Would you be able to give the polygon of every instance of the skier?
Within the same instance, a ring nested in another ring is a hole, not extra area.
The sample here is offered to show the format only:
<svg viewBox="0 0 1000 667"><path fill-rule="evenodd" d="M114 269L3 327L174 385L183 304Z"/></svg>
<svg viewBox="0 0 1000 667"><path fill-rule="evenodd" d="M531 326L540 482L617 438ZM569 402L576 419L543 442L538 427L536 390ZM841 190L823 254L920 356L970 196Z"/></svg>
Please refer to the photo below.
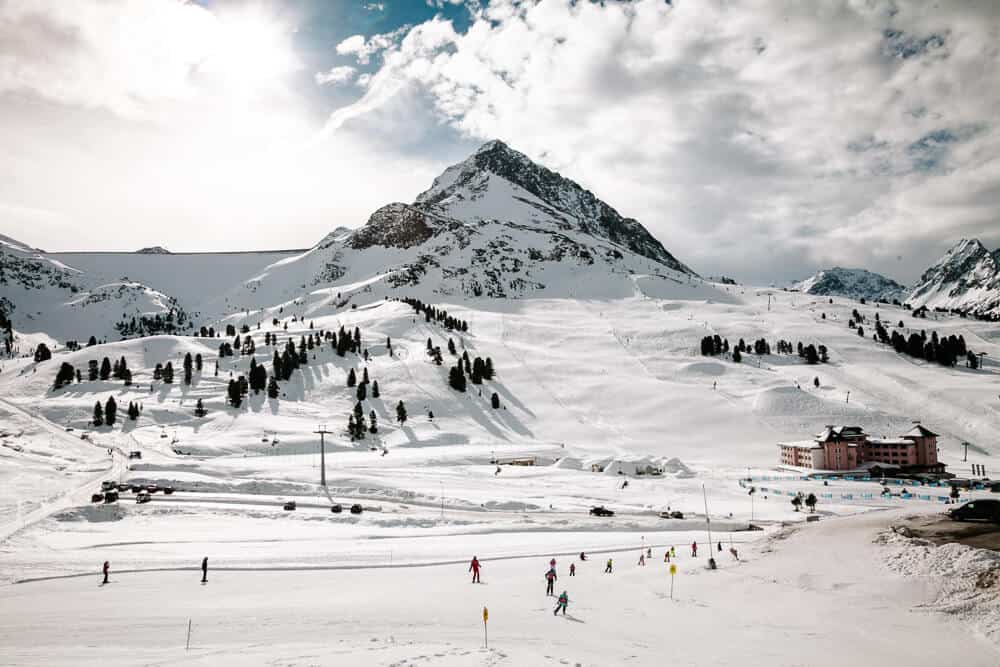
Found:
<svg viewBox="0 0 1000 667"><path fill-rule="evenodd" d="M497 476L500 474L501 470L500 466L498 465L496 468L494 475Z"/></svg>
<svg viewBox="0 0 1000 667"><path fill-rule="evenodd" d="M612 558L608 558L606 565L605 573L612 573L613 562Z"/></svg>
<svg viewBox="0 0 1000 667"><path fill-rule="evenodd" d="M571 563L570 565L569 572L569 576L573 577L575 576L576 566L575 568L575 563Z"/></svg>
<svg viewBox="0 0 1000 667"><path fill-rule="evenodd" d="M586 558L585 552L581 552L580 555L580 560L585 562Z"/></svg>
<svg viewBox="0 0 1000 667"><path fill-rule="evenodd" d="M652 551L651 546L647 548L647 559L652 559Z"/></svg>
<svg viewBox="0 0 1000 667"><path fill-rule="evenodd" d="M731 546L729 551L733 557L736 561L739 561L739 558L737 550L734 546Z"/></svg>
<svg viewBox="0 0 1000 667"><path fill-rule="evenodd" d="M472 583L480 583L480 568L481 566L476 556L475 555L470 564L469 571L473 572Z"/></svg>
<svg viewBox="0 0 1000 667"><path fill-rule="evenodd" d="M697 541L693 542L691 546L692 552L692 557L697 557Z"/></svg>
<svg viewBox="0 0 1000 667"><path fill-rule="evenodd" d="M552 558L549 564L551 569L554 571L556 567L556 559Z"/></svg>
<svg viewBox="0 0 1000 667"><path fill-rule="evenodd" d="M668 548L665 553L664 561L665 563L669 563L671 554L670 550Z"/></svg>
<svg viewBox="0 0 1000 667"><path fill-rule="evenodd" d="M103 580L102 585L109 583L109 572L110 568L109 561L105 561L103 564Z"/></svg>
<svg viewBox="0 0 1000 667"><path fill-rule="evenodd" d="M568 603L568 593L564 590L558 598L556 607L553 613L555 615L559 612L560 608L562 611L564 616L565 616Z"/></svg>
<svg viewBox="0 0 1000 667"><path fill-rule="evenodd" d="M676 559L676 551L674 546L671 546L670 551L670 557Z"/></svg>
<svg viewBox="0 0 1000 667"><path fill-rule="evenodd" d="M718 552L720 552L721 553L723 549L722 548L721 542L718 542L717 544L718 548Z"/></svg>
<svg viewBox="0 0 1000 667"><path fill-rule="evenodd" d="M640 556L639 558L638 565L643 566L645 566L645 554L644 552L640 552Z"/></svg>
<svg viewBox="0 0 1000 667"><path fill-rule="evenodd" d="M550 596L554 595L554 584L557 579L556 571L553 567L552 569L548 570L545 576L547 582L546 595Z"/></svg>
<svg viewBox="0 0 1000 667"><path fill-rule="evenodd" d="M202 574L203 574L201 582L206 584L207 582L208 559L206 555L203 559L201 566Z"/></svg>

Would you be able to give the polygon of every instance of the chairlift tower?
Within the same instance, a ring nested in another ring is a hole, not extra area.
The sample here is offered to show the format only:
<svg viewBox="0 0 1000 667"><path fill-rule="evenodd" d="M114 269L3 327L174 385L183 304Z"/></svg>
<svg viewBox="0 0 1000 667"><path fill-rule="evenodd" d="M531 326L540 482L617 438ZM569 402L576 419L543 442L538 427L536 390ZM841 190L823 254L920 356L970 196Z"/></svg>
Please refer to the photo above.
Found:
<svg viewBox="0 0 1000 667"><path fill-rule="evenodd" d="M331 434L333 433L327 430L325 424L321 424L314 433L319 434L321 439L320 448L320 461L321 477L320 484L325 487L327 486L325 471L325 442L324 438L326 434Z"/></svg>

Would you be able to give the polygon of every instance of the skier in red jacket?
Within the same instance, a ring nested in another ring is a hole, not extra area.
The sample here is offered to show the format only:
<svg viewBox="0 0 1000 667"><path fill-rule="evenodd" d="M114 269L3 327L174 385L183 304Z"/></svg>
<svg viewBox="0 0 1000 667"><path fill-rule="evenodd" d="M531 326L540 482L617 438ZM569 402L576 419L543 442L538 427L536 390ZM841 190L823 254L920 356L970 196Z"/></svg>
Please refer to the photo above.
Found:
<svg viewBox="0 0 1000 667"><path fill-rule="evenodd" d="M480 568L481 566L476 556L474 556L471 562L470 566L469 571L473 572L472 583L480 583Z"/></svg>
<svg viewBox="0 0 1000 667"><path fill-rule="evenodd" d="M693 542L691 546L692 550L692 557L697 557L697 541Z"/></svg>

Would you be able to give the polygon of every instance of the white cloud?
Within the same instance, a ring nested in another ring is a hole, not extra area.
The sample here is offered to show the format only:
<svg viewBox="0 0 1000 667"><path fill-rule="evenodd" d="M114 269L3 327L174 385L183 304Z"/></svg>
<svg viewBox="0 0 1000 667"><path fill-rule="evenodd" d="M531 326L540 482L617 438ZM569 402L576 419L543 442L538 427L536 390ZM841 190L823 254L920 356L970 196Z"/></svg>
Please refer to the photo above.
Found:
<svg viewBox="0 0 1000 667"><path fill-rule="evenodd" d="M703 271L757 278L804 273L821 264L863 265L909 281L959 235L980 235L986 243L1000 244L1000 227L994 223L1000 192L995 186L1000 142L992 124L1000 94L993 80L1000 58L991 46L998 23L996 6L988 2L952 4L932 10L919 2L788 3L638 0L628 3L506 0L490 3L464 35L456 33L449 22L437 19L415 26L397 45L389 47L360 100L331 114L328 132L422 92L441 121L475 139L501 138L584 183L625 213L639 218L676 253Z"/></svg>
<svg viewBox="0 0 1000 667"><path fill-rule="evenodd" d="M396 45L401 37L410 30L410 26L405 25L393 31L374 35L366 40L364 36L359 34L353 35L338 43L336 47L336 52L341 55L354 55L359 65L367 65L372 57Z"/></svg>
<svg viewBox="0 0 1000 667"><path fill-rule="evenodd" d="M354 79L357 69L351 66L335 66L325 72L319 72L315 74L315 80L318 85L324 85L329 84L338 85Z"/></svg>

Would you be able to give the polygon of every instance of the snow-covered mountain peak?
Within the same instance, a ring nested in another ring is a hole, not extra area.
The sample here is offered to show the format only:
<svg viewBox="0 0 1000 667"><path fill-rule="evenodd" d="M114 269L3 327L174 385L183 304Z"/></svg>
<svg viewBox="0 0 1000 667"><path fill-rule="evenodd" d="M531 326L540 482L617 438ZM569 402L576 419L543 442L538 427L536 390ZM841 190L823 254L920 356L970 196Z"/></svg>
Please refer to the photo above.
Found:
<svg viewBox="0 0 1000 667"><path fill-rule="evenodd" d="M675 258L635 219L623 217L618 211L575 182L533 161L524 154L496 139L485 144L463 161L448 168L437 178L429 189L418 196L414 205L420 207L434 207L441 215L467 221L480 220L498 220L545 227L562 231L575 230L612 243L684 273L694 273Z"/></svg>
<svg viewBox="0 0 1000 667"><path fill-rule="evenodd" d="M162 246L153 246L149 247L145 247L138 250L136 254L160 254L164 255L171 254L169 250L168 250Z"/></svg>
<svg viewBox="0 0 1000 667"><path fill-rule="evenodd" d="M902 299L905 289L902 285L880 274L861 269L835 267L819 271L819 272L807 279L794 284L793 287L804 293L819 295L840 296L856 299L887 300Z"/></svg>
<svg viewBox="0 0 1000 667"><path fill-rule="evenodd" d="M995 313L1000 311L1000 250L991 253L978 239L961 239L922 275L908 298L909 303L915 306L941 307L979 313Z"/></svg>

